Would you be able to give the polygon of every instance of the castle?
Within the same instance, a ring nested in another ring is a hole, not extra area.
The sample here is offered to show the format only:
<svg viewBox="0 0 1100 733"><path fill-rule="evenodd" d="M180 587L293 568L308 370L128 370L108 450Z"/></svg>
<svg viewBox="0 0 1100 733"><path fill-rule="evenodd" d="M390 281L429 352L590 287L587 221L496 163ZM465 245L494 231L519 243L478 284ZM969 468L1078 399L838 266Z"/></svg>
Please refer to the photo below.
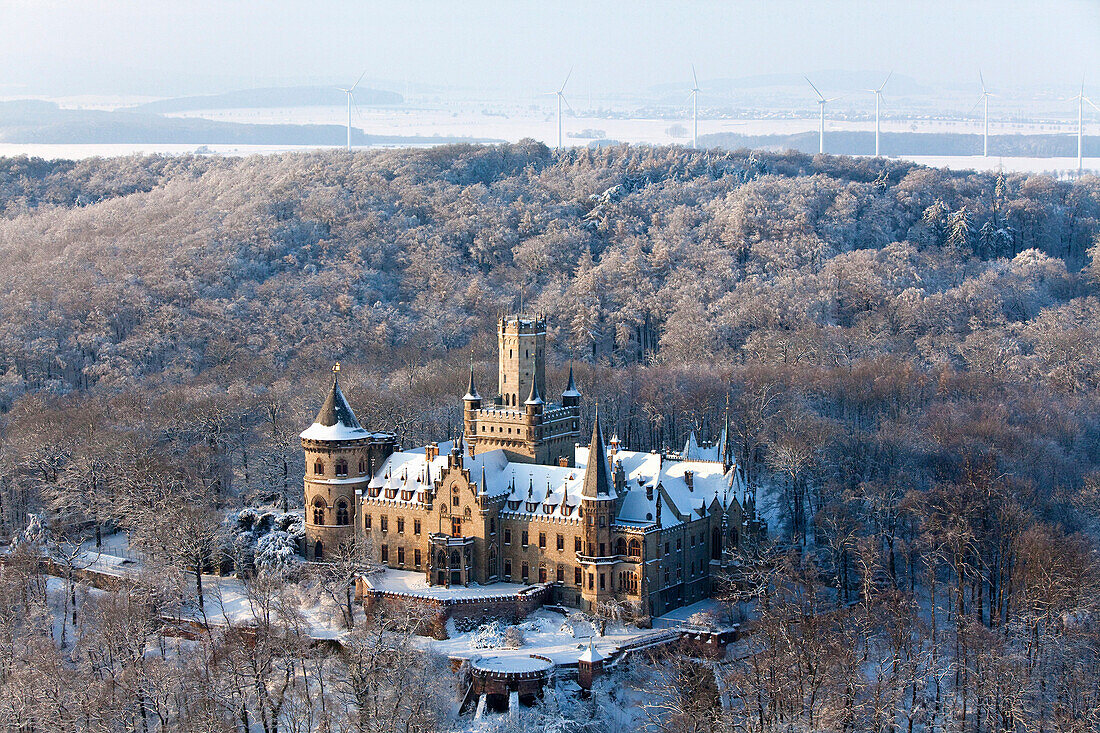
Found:
<svg viewBox="0 0 1100 733"><path fill-rule="evenodd" d="M321 560L349 537L367 539L377 560L388 567L421 572L429 584L448 586L504 582L551 584L559 603L588 610L610 602L623 603L639 615L658 615L709 596L714 571L722 567L744 534L743 481L727 455L725 436L704 458L692 435L683 453L673 457L661 453L623 450L615 437L605 444L597 409L588 448L579 446L582 407L571 369L560 403L545 402L545 319L515 314L498 320L498 395L486 403L478 393L471 368L469 388L462 399L464 431L460 441L401 451L393 434L369 431L360 425L340 389L338 365L328 394L313 424L300 434L307 468L304 482L307 559Z"/></svg>

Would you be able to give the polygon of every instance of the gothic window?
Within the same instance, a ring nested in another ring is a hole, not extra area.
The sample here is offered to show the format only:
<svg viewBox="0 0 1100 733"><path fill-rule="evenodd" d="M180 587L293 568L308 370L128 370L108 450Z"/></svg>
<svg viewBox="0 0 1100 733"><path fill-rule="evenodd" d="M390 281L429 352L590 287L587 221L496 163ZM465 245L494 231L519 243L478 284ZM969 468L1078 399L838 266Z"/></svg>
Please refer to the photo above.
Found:
<svg viewBox="0 0 1100 733"><path fill-rule="evenodd" d="M440 550L437 555L437 567L442 568L446 566L446 556L444 551Z"/></svg>
<svg viewBox="0 0 1100 733"><path fill-rule="evenodd" d="M556 548L559 552L564 550L564 537L562 534L558 534L556 540Z"/></svg>
<svg viewBox="0 0 1100 733"><path fill-rule="evenodd" d="M380 528L382 532L388 532L388 515L380 515Z"/></svg>
<svg viewBox="0 0 1100 733"><path fill-rule="evenodd" d="M342 499L338 501L336 511L336 525L345 525L349 524L349 515L347 502Z"/></svg>
<svg viewBox="0 0 1100 733"><path fill-rule="evenodd" d="M454 489L452 495L452 506L456 507L460 506L460 498L457 489Z"/></svg>
<svg viewBox="0 0 1100 733"><path fill-rule="evenodd" d="M348 465L346 460L342 459L338 459L335 463L335 475L341 477L346 477L348 472Z"/></svg>
<svg viewBox="0 0 1100 733"><path fill-rule="evenodd" d="M488 570L490 576L495 575L496 571L497 561L497 552L495 547L490 549L488 560Z"/></svg>
<svg viewBox="0 0 1100 733"><path fill-rule="evenodd" d="M546 549L546 534L540 531L538 540L540 549Z"/></svg>
<svg viewBox="0 0 1100 733"><path fill-rule="evenodd" d="M319 497L314 500L313 507L313 523L316 525L325 525L325 501Z"/></svg>
<svg viewBox="0 0 1100 733"><path fill-rule="evenodd" d="M455 568L460 568L462 564L461 555L457 550L452 550L450 558L451 562L450 567Z"/></svg>
<svg viewBox="0 0 1100 733"><path fill-rule="evenodd" d="M405 549L403 546L399 546L397 552L397 561L399 565L404 565L405 561Z"/></svg>
<svg viewBox="0 0 1100 733"><path fill-rule="evenodd" d="M364 517L364 529L369 531L372 527L372 519L370 514L366 514Z"/></svg>
<svg viewBox="0 0 1100 733"><path fill-rule="evenodd" d="M400 535L404 533L404 524L405 522L404 517L397 517L397 531Z"/></svg>
<svg viewBox="0 0 1100 733"><path fill-rule="evenodd" d="M565 567L559 563L556 568L556 581L560 583L564 583L565 571Z"/></svg>
<svg viewBox="0 0 1100 733"><path fill-rule="evenodd" d="M636 539L632 539L629 544L629 557L641 557L641 546L640 542Z"/></svg>
<svg viewBox="0 0 1100 733"><path fill-rule="evenodd" d="M712 538L711 557L716 560L721 559L721 532L720 528L716 527L712 531Z"/></svg>
<svg viewBox="0 0 1100 733"><path fill-rule="evenodd" d="M529 536L527 530L523 530L521 534L521 542L522 546L527 547L529 543Z"/></svg>
<svg viewBox="0 0 1100 733"><path fill-rule="evenodd" d="M361 458L358 463L358 474L364 474L366 471L365 461Z"/></svg>
<svg viewBox="0 0 1100 733"><path fill-rule="evenodd" d="M415 536L421 534L421 521L418 519L414 519L413 527Z"/></svg>
<svg viewBox="0 0 1100 733"><path fill-rule="evenodd" d="M548 578L546 566L540 564L538 571L538 582L542 583L546 583Z"/></svg>
<svg viewBox="0 0 1100 733"><path fill-rule="evenodd" d="M325 468L323 461L319 460L316 460L314 466L314 473L318 475L323 475Z"/></svg>
<svg viewBox="0 0 1100 733"><path fill-rule="evenodd" d="M627 555L627 547L625 538L619 537L616 542L616 547L615 554L620 555Z"/></svg>
<svg viewBox="0 0 1100 733"><path fill-rule="evenodd" d="M421 550L418 548L414 550L414 564L418 569L421 565L422 560L421 557Z"/></svg>

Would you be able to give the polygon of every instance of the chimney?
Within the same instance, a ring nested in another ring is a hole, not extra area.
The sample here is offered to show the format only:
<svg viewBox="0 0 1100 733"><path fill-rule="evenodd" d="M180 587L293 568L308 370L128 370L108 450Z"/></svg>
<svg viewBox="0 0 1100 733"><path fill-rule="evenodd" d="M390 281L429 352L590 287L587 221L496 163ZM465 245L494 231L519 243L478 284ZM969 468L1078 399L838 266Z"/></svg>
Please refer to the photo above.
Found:
<svg viewBox="0 0 1100 733"><path fill-rule="evenodd" d="M684 479L687 486L689 492L693 492L693 471L687 470L684 474Z"/></svg>

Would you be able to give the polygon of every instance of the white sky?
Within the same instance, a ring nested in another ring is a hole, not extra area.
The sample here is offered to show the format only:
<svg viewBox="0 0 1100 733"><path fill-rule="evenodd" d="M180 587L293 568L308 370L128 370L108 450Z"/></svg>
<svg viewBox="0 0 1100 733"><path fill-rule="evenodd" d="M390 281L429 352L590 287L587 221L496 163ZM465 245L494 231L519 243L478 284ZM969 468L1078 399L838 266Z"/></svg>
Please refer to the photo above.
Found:
<svg viewBox="0 0 1100 733"><path fill-rule="evenodd" d="M660 83L684 81L694 62L702 80L775 73L810 73L823 70L890 70L927 84L972 85L979 66L992 87L1068 88L1090 70L1093 97L1100 85L1100 0L912 0L790 1L620 0L613 2L498 0L315 0L0 0L0 95L144 94L156 96L297 83L353 81L364 68L369 78L479 89L550 90L558 86L571 64L576 67L570 86L574 93L629 92Z"/></svg>

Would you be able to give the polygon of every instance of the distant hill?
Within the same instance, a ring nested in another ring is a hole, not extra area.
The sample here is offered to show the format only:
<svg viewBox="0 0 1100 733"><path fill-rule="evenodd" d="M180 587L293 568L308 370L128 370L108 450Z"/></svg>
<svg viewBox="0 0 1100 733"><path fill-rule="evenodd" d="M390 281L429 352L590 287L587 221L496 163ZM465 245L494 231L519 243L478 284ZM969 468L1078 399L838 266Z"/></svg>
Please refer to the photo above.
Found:
<svg viewBox="0 0 1100 733"><path fill-rule="evenodd" d="M134 143L149 144L196 144L311 145L343 145L346 141L346 128L341 125L249 124L215 121L196 118L170 118L145 112L81 110L62 109L50 102L24 100L0 103L0 142L11 143L68 144ZM352 142L356 145L410 145L461 142L500 142L489 138L369 135L353 127Z"/></svg>
<svg viewBox="0 0 1100 733"><path fill-rule="evenodd" d="M336 87L316 86L297 86L248 89L220 94L171 98L147 103L131 108L136 111L160 114L198 110L251 108L265 108L334 106L346 104L346 95ZM366 88L356 88L354 98L357 105L386 105L399 104L404 101L401 95L393 92Z"/></svg>
<svg viewBox="0 0 1100 733"><path fill-rule="evenodd" d="M982 136L975 134L945 133L906 133L881 133L880 150L885 156L912 155L963 156L982 154ZM1069 157L1077 155L1077 137L1063 134L1011 135L990 135L989 156L1034 157ZM789 135L743 135L735 133L719 133L698 136L700 144L707 147L718 147L732 150L743 149L791 150L812 154L819 150L819 132L803 132ZM826 149L830 154L845 155L874 155L874 133L870 131L836 131L826 133ZM1100 156L1100 136L1086 136L1084 140L1084 154L1088 157Z"/></svg>

